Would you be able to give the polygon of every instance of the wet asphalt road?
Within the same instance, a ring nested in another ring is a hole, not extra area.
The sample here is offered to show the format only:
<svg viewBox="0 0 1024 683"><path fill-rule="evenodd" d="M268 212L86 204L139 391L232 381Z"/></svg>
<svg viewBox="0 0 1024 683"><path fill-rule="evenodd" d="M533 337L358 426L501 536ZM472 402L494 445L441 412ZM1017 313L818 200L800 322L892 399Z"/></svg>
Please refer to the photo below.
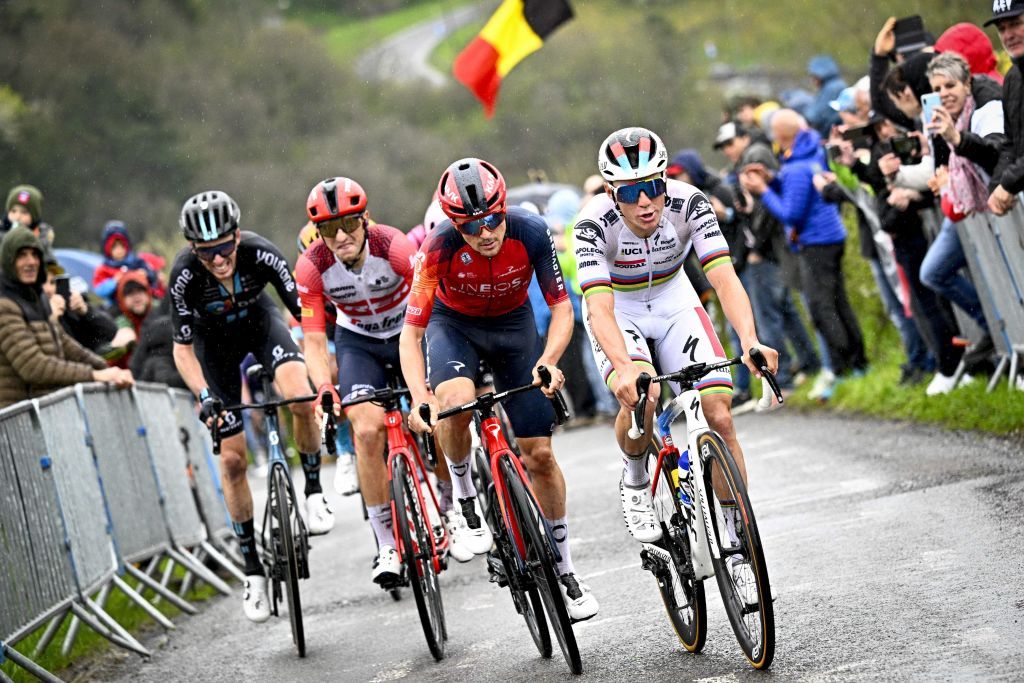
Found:
<svg viewBox="0 0 1024 683"><path fill-rule="evenodd" d="M783 411L736 418L747 455L751 490L776 600L777 650L770 677L779 680L851 680L1020 679L1019 651L1024 629L1024 551L1020 539L1024 509L1024 444L909 425ZM303 661L295 656L286 617L255 626L242 617L239 596L212 601L197 618L179 617L175 633L152 633L146 642L156 653L150 661L124 655L89 673L90 679L176 681L392 681L539 681L572 679L556 647L554 659L540 659L506 591L488 583L483 558L452 567L441 578L450 635L446 660L436 663L426 648L410 591L397 603L368 581L374 546L357 501L330 494L340 523L329 536L313 540L311 579L302 585L308 654ZM603 607L595 619L575 626L587 680L766 680L766 674L749 669L733 637L713 579L706 582L710 629L704 654L694 656L683 651L666 619L653 578L639 568L638 548L623 529L617 494L619 462L609 426L596 426L556 436L556 451L568 481L571 546L578 572L587 578Z"/></svg>

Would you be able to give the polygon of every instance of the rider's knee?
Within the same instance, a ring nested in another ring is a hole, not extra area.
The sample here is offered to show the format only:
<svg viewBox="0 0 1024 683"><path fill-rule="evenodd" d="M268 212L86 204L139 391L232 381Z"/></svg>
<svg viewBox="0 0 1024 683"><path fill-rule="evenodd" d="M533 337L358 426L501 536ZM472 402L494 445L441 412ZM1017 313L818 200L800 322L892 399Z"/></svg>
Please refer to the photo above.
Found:
<svg viewBox="0 0 1024 683"><path fill-rule="evenodd" d="M314 408L312 403L307 402L305 403L295 403L290 405L289 409L294 417L302 421L313 420Z"/></svg>
<svg viewBox="0 0 1024 683"><path fill-rule="evenodd" d="M357 419L352 421L352 428L353 436L357 444L363 444L370 443L382 437L384 433L384 426L382 421L375 421L364 419Z"/></svg>
<svg viewBox="0 0 1024 683"><path fill-rule="evenodd" d="M726 436L734 433L734 425L729 402L714 402L704 406L705 413L709 426L721 435Z"/></svg>
<svg viewBox="0 0 1024 683"><path fill-rule="evenodd" d="M245 453L230 449L223 449L220 456L222 472L226 478L233 480L241 479L245 477L247 466L247 459Z"/></svg>
<svg viewBox="0 0 1024 683"><path fill-rule="evenodd" d="M553 450L550 444L542 444L532 448L528 451L524 451L523 456L528 468L532 475L541 477L556 470L558 466L554 456Z"/></svg>

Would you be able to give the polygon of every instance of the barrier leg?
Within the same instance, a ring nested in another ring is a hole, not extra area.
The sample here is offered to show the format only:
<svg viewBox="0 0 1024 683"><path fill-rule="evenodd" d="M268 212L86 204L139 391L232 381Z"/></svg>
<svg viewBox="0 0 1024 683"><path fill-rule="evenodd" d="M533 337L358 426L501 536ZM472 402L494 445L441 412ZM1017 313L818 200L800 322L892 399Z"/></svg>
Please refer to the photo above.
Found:
<svg viewBox="0 0 1024 683"><path fill-rule="evenodd" d="M245 576L236 563L223 554L212 544L208 541L202 541L202 548L209 554L211 558L243 584L245 580Z"/></svg>
<svg viewBox="0 0 1024 683"><path fill-rule="evenodd" d="M129 565L126 568L130 574L139 579L155 592L161 595L174 605L184 612L193 615L197 614L198 610L193 606L179 597L174 593L160 584L156 580L144 575L141 571Z"/></svg>
<svg viewBox="0 0 1024 683"><path fill-rule="evenodd" d="M76 610L72 609L72 616L68 631L63 642L61 650L63 656L68 657L73 646L76 640L81 623ZM103 585L96 599L97 604L101 607L105 607L107 601L111 590L111 584L108 582Z"/></svg>
<svg viewBox="0 0 1024 683"><path fill-rule="evenodd" d="M18 666L32 674L41 680L51 682L62 683L62 680L12 648L0 640L0 661L5 657L9 659ZM10 681L11 679L1 672L0 675L4 681Z"/></svg>
<svg viewBox="0 0 1024 683"><path fill-rule="evenodd" d="M163 572L159 583L166 588L167 588L173 573L175 562L172 558L167 558L165 563ZM151 602L156 606L162 598L158 593Z"/></svg>
<svg viewBox="0 0 1024 683"><path fill-rule="evenodd" d="M190 553L183 548L172 548L168 551L183 567L187 567L194 573L224 595L231 595L232 591L228 585L200 562Z"/></svg>
<svg viewBox="0 0 1024 683"><path fill-rule="evenodd" d="M151 576L158 566L160 558L160 556L158 555L150 559L144 571L146 574ZM136 591L141 593L144 589L143 583L139 582L135 587Z"/></svg>
<svg viewBox="0 0 1024 683"><path fill-rule="evenodd" d="M59 611L51 620L42 636L35 646L32 656L34 658L39 658L48 647L57 632L64 621L70 608L64 608Z"/></svg>
<svg viewBox="0 0 1024 683"><path fill-rule="evenodd" d="M1011 392L1017 388L1016 383L1019 368L1018 363L1020 352L1015 348L1011 350L1010 368L1008 377L1009 389Z"/></svg>
<svg viewBox="0 0 1024 683"><path fill-rule="evenodd" d="M107 627L102 630L97 630L113 642L146 657L150 657L151 653L112 617L101 608L90 598L85 597L85 606L88 610L80 608L74 604L72 608L82 621L84 621L95 629L91 622Z"/></svg>
<svg viewBox="0 0 1024 683"><path fill-rule="evenodd" d="M114 583L126 596L140 607L153 619L166 629L171 630L175 628L174 624L141 595L116 574L113 578Z"/></svg>
<svg viewBox="0 0 1024 683"><path fill-rule="evenodd" d="M1009 360L1007 356L1001 355L998 363L987 385L986 391L990 393L994 390Z"/></svg>
<svg viewBox="0 0 1024 683"><path fill-rule="evenodd" d="M179 597L186 598L193 585L195 578L195 574L190 570L186 568L178 589L177 593ZM195 554L196 557L200 562L204 562L205 552L200 548Z"/></svg>

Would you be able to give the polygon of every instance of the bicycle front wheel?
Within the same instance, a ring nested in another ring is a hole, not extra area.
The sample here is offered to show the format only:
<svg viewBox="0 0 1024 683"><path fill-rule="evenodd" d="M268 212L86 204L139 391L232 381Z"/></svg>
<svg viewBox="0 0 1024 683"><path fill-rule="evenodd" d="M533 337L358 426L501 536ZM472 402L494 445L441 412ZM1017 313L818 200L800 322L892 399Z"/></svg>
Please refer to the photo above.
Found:
<svg viewBox="0 0 1024 683"><path fill-rule="evenodd" d="M756 669L767 669L773 660L775 645L774 615L769 579L756 521L746 488L734 459L721 437L713 432L705 432L697 437L697 449L704 465L706 490L709 498L709 510L722 557L713 560L718 584L734 633L749 663ZM712 480L718 478L722 492L715 491Z"/></svg>
<svg viewBox="0 0 1024 683"><path fill-rule="evenodd" d="M274 570L275 577L279 577L283 582L294 644L300 657L304 657L306 653L299 587L299 579L301 575L299 553L304 551L304 543L298 518L298 512L287 473L282 466L273 467L272 488L272 510L279 546L275 550L274 558L277 566Z"/></svg>
<svg viewBox="0 0 1024 683"><path fill-rule="evenodd" d="M446 629L444 609L431 541L432 530L418 495L418 484L414 473L410 468L406 457L399 455L393 459L391 482L391 491L396 515L392 525L398 532L401 544L400 553L407 577L412 587L420 619L429 650L437 661L443 659L445 652Z"/></svg>
<svg viewBox="0 0 1024 683"><path fill-rule="evenodd" d="M680 504L679 491L670 468L674 468L674 464L665 460L657 480L653 482L654 493L653 498L655 513L662 527L662 540L655 544L668 553L668 557L661 556L648 560L654 574L669 619L680 642L687 651L693 653L700 653L706 643L707 613L703 581L696 581L690 558L690 551L685 512ZM648 471L654 475L658 460L657 450L651 445L648 452Z"/></svg>
<svg viewBox="0 0 1024 683"><path fill-rule="evenodd" d="M507 454L501 460L502 475L510 498L514 520L521 534L526 556L522 559L533 576L553 630L570 671L574 674L582 674L582 662L569 616L561 594L556 568L554 546L538 505Z"/></svg>

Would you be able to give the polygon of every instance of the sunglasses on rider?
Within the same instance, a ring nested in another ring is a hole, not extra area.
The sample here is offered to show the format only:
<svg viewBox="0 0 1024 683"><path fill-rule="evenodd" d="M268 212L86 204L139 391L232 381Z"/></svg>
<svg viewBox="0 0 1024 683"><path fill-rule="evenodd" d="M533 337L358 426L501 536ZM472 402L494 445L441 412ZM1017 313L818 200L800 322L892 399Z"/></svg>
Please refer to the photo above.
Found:
<svg viewBox="0 0 1024 683"><path fill-rule="evenodd" d="M229 241L218 245L206 247L197 246L193 247L197 257L203 261L210 262L214 261L218 255L225 259L229 257L235 250L237 246L236 240L233 239Z"/></svg>
<svg viewBox="0 0 1024 683"><path fill-rule="evenodd" d="M481 218L464 222L453 222L457 230L466 235L473 236L478 236L486 228L491 231L496 230L506 218L506 213L502 211L485 216Z"/></svg>
<svg viewBox="0 0 1024 683"><path fill-rule="evenodd" d="M322 237L329 238L335 238L339 230L347 234L352 234L365 225L366 221L364 212L355 214L349 214L327 220L316 224L316 227Z"/></svg>
<svg viewBox="0 0 1024 683"><path fill-rule="evenodd" d="M641 193L646 194L649 199L654 199L662 195L666 192L666 181L662 178L656 178L620 186L612 188L616 201L620 203L633 204L638 203Z"/></svg>

